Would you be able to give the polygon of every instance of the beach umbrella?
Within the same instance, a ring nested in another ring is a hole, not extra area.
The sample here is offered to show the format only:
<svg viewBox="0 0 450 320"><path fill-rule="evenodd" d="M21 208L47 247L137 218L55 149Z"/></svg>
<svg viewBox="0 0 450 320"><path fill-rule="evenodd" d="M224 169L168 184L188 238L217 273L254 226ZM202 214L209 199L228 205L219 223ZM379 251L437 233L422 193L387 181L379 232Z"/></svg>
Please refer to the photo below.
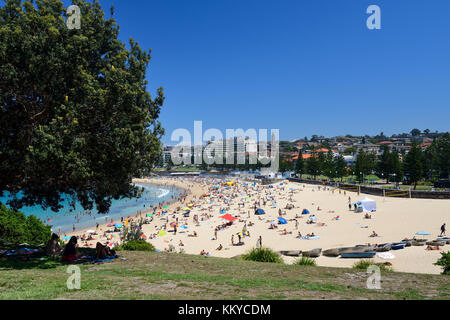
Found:
<svg viewBox="0 0 450 320"><path fill-rule="evenodd" d="M87 230L86 233L95 233L95 231L93 230Z"/></svg>
<svg viewBox="0 0 450 320"><path fill-rule="evenodd" d="M67 236L60 238L63 240L70 240L71 237Z"/></svg>
<svg viewBox="0 0 450 320"><path fill-rule="evenodd" d="M265 213L265 211L261 209L257 209L255 213L255 215L264 215Z"/></svg>
<svg viewBox="0 0 450 320"><path fill-rule="evenodd" d="M430 233L426 231L420 231L415 233L417 234L415 235L430 235Z"/></svg>
<svg viewBox="0 0 450 320"><path fill-rule="evenodd" d="M305 215L310 214L309 210L305 209L304 209L302 213L302 215Z"/></svg>
<svg viewBox="0 0 450 320"><path fill-rule="evenodd" d="M170 227L174 228L179 226L178 225L176 222L172 222L171 224L170 222Z"/></svg>
<svg viewBox="0 0 450 320"><path fill-rule="evenodd" d="M165 236L167 234L166 231L162 230L160 231L159 232L157 235L159 237Z"/></svg>
<svg viewBox="0 0 450 320"><path fill-rule="evenodd" d="M184 225L179 228L183 229L188 229L188 227Z"/></svg>
<svg viewBox="0 0 450 320"><path fill-rule="evenodd" d="M315 220L313 221L318 220L318 218L313 216L310 216L309 219L311 220Z"/></svg>
<svg viewBox="0 0 450 320"><path fill-rule="evenodd" d="M118 223L114 225L116 228L121 228L124 226L122 224Z"/></svg>
<svg viewBox="0 0 450 320"><path fill-rule="evenodd" d="M280 217L278 218L279 224L285 225L283 224L287 224L287 222L284 218Z"/></svg>
<svg viewBox="0 0 450 320"><path fill-rule="evenodd" d="M190 208L186 207L182 209L185 211L190 211Z"/></svg>
<svg viewBox="0 0 450 320"><path fill-rule="evenodd" d="M146 217L153 217L153 214L147 214Z"/></svg>
<svg viewBox="0 0 450 320"><path fill-rule="evenodd" d="M238 219L234 217L229 214L226 214L226 215L219 217L221 218L229 221L232 222L235 220L236 220Z"/></svg>
<svg viewBox="0 0 450 320"><path fill-rule="evenodd" d="M169 207L167 206L165 206L164 209L169 209Z"/></svg>

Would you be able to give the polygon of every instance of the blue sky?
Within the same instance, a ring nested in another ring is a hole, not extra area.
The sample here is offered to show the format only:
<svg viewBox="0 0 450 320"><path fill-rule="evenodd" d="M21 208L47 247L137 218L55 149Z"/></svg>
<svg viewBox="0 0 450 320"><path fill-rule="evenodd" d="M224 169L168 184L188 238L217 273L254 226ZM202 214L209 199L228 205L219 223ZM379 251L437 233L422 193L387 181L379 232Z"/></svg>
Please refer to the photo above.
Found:
<svg viewBox="0 0 450 320"><path fill-rule="evenodd" d="M413 128L447 131L450 125L450 1L446 0L332 0L99 0L109 17L109 7L113 3L115 7L115 17L121 27L120 38L125 41L132 36L145 50L151 48L153 57L148 71L149 91L153 94L159 85L165 88L166 100L160 119L166 131L165 143L170 143L170 135L176 128L185 128L193 132L193 120L202 120L205 128L231 129L240 128L255 128L280 129L281 140L290 140L315 134L327 136L409 132ZM372 4L381 6L382 30L368 30L366 8Z"/></svg>

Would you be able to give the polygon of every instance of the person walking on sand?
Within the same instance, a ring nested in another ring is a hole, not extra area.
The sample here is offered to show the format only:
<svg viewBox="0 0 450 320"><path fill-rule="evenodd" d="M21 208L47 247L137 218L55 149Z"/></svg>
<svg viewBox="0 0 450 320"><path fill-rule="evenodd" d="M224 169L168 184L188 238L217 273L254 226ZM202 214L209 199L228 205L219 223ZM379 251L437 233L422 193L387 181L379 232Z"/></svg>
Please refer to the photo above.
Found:
<svg viewBox="0 0 450 320"><path fill-rule="evenodd" d="M441 238L444 234L445 237L446 233L446 223L444 223L441 227L441 231L440 236Z"/></svg>
<svg viewBox="0 0 450 320"><path fill-rule="evenodd" d="M257 241L257 245L256 243L257 248L262 248L262 236L260 236Z"/></svg>

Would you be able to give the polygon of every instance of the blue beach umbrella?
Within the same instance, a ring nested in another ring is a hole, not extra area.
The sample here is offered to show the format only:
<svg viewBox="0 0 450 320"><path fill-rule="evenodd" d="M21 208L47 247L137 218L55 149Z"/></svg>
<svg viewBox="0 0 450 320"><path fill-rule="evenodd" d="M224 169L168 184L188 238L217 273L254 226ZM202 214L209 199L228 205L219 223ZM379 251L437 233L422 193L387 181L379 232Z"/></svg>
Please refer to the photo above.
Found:
<svg viewBox="0 0 450 320"><path fill-rule="evenodd" d="M255 213L255 215L265 215L265 214L264 210L260 209L257 209Z"/></svg>
<svg viewBox="0 0 450 320"><path fill-rule="evenodd" d="M283 224L287 224L287 222L284 218L280 217L278 219L280 224L285 225Z"/></svg>
<svg viewBox="0 0 450 320"><path fill-rule="evenodd" d="M420 231L415 233L417 234L415 235L430 235L430 233L426 231Z"/></svg>
<svg viewBox="0 0 450 320"><path fill-rule="evenodd" d="M118 223L118 224L113 225L117 228L122 228L123 226L123 225Z"/></svg>
<svg viewBox="0 0 450 320"><path fill-rule="evenodd" d="M63 240L70 240L71 237L67 236L60 238Z"/></svg>

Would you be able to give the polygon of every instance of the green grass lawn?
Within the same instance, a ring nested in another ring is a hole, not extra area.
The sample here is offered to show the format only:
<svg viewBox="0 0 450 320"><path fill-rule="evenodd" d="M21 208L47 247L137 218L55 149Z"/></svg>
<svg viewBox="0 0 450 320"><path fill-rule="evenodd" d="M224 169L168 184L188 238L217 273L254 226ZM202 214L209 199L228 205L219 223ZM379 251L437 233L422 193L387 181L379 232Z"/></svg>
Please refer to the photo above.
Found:
<svg viewBox="0 0 450 320"><path fill-rule="evenodd" d="M285 265L251 262L234 259L208 258L178 254L139 252L120 252L121 258L127 258L126 262L119 259L109 263L79 265L81 269L81 290L68 290L65 283L70 275L66 273L67 266L51 260L40 260L22 261L0 258L0 299L178 299L198 300L209 299L231 300L248 299L426 299L450 299L449 276L408 274L392 272L382 273L382 290L370 290L366 288L367 274L361 270Z"/></svg>

